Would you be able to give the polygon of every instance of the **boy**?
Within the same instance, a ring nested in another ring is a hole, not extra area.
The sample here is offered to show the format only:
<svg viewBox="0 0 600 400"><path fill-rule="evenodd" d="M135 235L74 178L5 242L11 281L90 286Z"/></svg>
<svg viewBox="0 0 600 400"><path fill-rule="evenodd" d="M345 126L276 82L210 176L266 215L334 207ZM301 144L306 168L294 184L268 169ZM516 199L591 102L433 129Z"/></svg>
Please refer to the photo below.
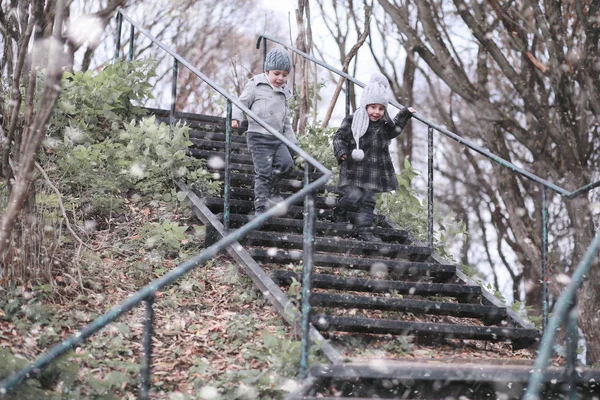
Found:
<svg viewBox="0 0 600 400"><path fill-rule="evenodd" d="M379 73L374 73L362 94L360 104L354 115L346 117L334 137L333 143L335 156L341 166L338 187L344 190L344 194L338 201L333 211L334 222L348 222L347 212L358 208L359 213L356 224L359 239L367 241L382 242L380 238L372 232L376 199L376 193L392 191L399 187L389 151L390 140L398 136L416 111L412 108L403 108L392 121L386 109L390 98L387 78ZM351 150L351 157L347 156Z"/></svg>
<svg viewBox="0 0 600 400"><path fill-rule="evenodd" d="M291 70L291 61L286 51L281 48L275 48L267 54L264 66L264 73L254 76L246 85L239 99L243 104L254 112L264 121L291 141L297 143L296 139L291 127L289 107L288 102L292 94L286 84L288 76ZM269 206L283 200L273 188L278 181L285 177L292 171L294 163L287 146L252 119L249 119L247 138L248 149L252 157L255 171L254 201L255 215L263 214ZM243 119L243 112L234 106L232 127L239 128L239 121Z"/></svg>

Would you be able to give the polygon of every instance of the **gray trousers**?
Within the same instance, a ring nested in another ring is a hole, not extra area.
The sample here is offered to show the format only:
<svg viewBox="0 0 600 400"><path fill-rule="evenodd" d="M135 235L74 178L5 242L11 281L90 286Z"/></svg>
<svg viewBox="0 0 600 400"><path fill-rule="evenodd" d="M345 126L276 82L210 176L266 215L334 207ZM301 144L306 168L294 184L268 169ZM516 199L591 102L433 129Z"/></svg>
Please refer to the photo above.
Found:
<svg viewBox="0 0 600 400"><path fill-rule="evenodd" d="M267 208L268 204L268 199L273 193L273 188L279 180L286 177L293 170L294 162L287 146L274 136L253 132L247 132L247 141L248 149L252 157L255 171L255 177L254 188L255 198L254 202L255 208Z"/></svg>
<svg viewBox="0 0 600 400"><path fill-rule="evenodd" d="M347 211L358 211L359 213L357 220L355 222L358 229L367 229L372 227L375 215L374 214L374 210L376 203L376 193L354 186L346 186L343 188L344 194L338 201L337 206Z"/></svg>

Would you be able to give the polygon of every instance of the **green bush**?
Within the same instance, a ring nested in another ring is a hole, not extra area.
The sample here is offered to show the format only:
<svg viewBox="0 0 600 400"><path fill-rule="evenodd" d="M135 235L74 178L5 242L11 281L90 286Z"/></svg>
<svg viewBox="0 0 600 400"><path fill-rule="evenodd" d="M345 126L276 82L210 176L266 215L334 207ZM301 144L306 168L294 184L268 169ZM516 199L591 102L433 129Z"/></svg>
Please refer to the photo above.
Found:
<svg viewBox="0 0 600 400"><path fill-rule="evenodd" d="M118 133L92 144L75 144L67 138L61 143L52 149L56 165L61 174L61 183L63 194L89 196L80 200L87 201L93 214L105 215L118 209L126 197L133 195L142 196L147 198L168 201L173 200L174 181L183 179L192 182L206 193L211 193L219 189L219 183L210 181L202 161L185 155L190 143L188 135L188 128L184 126L176 126L171 130L167 124L156 125L154 116L137 121L133 120L125 125Z"/></svg>
<svg viewBox="0 0 600 400"><path fill-rule="evenodd" d="M143 115L147 112L140 106L135 105L152 98L151 91L152 85L148 82L151 77L156 76L155 69L155 62L151 60L143 60L129 62L119 61L113 64L106 65L102 71L94 75L93 71L69 73L64 74L62 82L63 90L60 97L48 132L49 136L61 138L64 134L77 143L88 144L101 141L123 127L123 122Z"/></svg>
<svg viewBox="0 0 600 400"><path fill-rule="evenodd" d="M428 213L426 199L420 200L412 184L413 180L418 174L406 158L402 171L397 175L399 187L396 191L382 194L378 197L377 206L380 214L387 216L401 227L409 232L417 239L423 242L427 242L427 225ZM452 213L440 213L438 209L434 207L433 221L436 227L434 231L434 245L437 252L444 257L450 257L447 245L459 237L463 237L467 234L465 225L462 221L458 221Z"/></svg>
<svg viewBox="0 0 600 400"><path fill-rule="evenodd" d="M111 215L120 214L125 202L131 197L160 200L171 202L177 197L173 182L177 180L184 180L203 193L213 193L219 189L219 183L210 181L211 174L204 168L203 162L187 156L187 149L191 144L186 126L157 125L154 116L140 119L146 110L139 106L146 99L151 98L149 79L155 75L155 63L149 59L144 61L120 62L106 66L100 73L87 72L65 73L63 80L64 89L59 99L57 110L53 116L48 138L44 143L42 161L54 181L59 183L65 202L81 208L85 218L102 218Z"/></svg>

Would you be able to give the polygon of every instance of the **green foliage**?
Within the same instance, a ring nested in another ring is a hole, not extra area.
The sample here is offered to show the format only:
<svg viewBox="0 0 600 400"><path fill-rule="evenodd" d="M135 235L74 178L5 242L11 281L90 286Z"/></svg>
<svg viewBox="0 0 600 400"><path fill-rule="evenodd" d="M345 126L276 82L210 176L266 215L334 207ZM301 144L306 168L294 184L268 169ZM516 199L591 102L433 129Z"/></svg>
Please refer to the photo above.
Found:
<svg viewBox="0 0 600 400"><path fill-rule="evenodd" d="M338 170L338 165L333 153L333 138L337 130L336 128L321 128L319 123L315 124L316 125L307 124L306 133L298 137L298 143L300 147L334 173L334 176L337 176ZM299 157L296 162L301 166L305 165L303 160Z"/></svg>
<svg viewBox="0 0 600 400"><path fill-rule="evenodd" d="M186 240L186 236L185 233L188 228L187 225L180 226L177 222L173 222L167 218L161 223L147 223L142 229L141 235L145 240L145 245L148 250L159 246L171 250L179 251L181 247L182 242Z"/></svg>
<svg viewBox="0 0 600 400"><path fill-rule="evenodd" d="M514 301L510 307L514 311L520 315L524 318L529 320L537 329L541 329L542 325L543 315L533 315L534 310L534 306L525 306L522 302L518 301Z"/></svg>
<svg viewBox="0 0 600 400"><path fill-rule="evenodd" d="M152 87L148 80L156 75L155 70L155 62L150 60L127 62L121 61L105 66L103 70L97 74L90 70L86 72L65 73L62 80L63 91L59 99L57 108L52 118L49 135L61 137L64 133L76 142L89 144L103 140L121 128L124 120L137 117L145 114L145 110L133 103L141 104L146 99L153 98L150 91Z"/></svg>
<svg viewBox="0 0 600 400"><path fill-rule="evenodd" d="M405 160L403 169L397 176L399 187L395 192L382 193L377 200L377 207L381 215L385 215L415 236L418 240L426 240L427 226L427 211L426 204L422 204L421 200L417 196L412 184L414 177L418 175L408 160Z"/></svg>
<svg viewBox="0 0 600 400"><path fill-rule="evenodd" d="M158 200L171 201L177 194L173 189L175 180L183 179L193 182L201 191L210 193L216 191L220 185L209 181L209 175L203 167L203 162L187 156L186 152L189 145L188 128L184 126L176 126L171 130L166 124L156 125L154 116L127 123L119 133L95 143L87 144L76 144L67 137L58 145L52 148L52 158L61 174L61 192L67 196L72 195L71 200L80 205L88 206L89 214L101 217L117 212L125 200L124 196L134 194Z"/></svg>
<svg viewBox="0 0 600 400"><path fill-rule="evenodd" d="M412 184L413 180L418 174L407 159L405 159L403 168L397 176L399 187L395 192L381 193L376 204L380 214L387 216L401 227L407 230L418 240L427 242L427 222L428 214L426 201L418 198ZM438 253L443 257L450 257L445 246L456 238L467 234L465 224L461 221L457 221L452 213L441 214L438 209L434 206L434 224L438 227L434 233L434 245Z"/></svg>

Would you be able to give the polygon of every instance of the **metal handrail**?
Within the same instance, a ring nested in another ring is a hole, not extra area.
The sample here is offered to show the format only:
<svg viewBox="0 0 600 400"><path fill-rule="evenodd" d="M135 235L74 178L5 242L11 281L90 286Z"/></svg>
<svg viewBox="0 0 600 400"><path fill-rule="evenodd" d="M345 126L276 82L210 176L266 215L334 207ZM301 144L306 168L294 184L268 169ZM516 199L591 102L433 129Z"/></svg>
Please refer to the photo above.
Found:
<svg viewBox="0 0 600 400"><path fill-rule="evenodd" d="M561 322L569 314L568 328L571 351L576 344L574 337L577 333L577 315L572 310L576 301L575 294L591 264L594 257L600 247L600 232L595 238L575 272L568 287L557 300L551 321L548 321L548 284L547 280L548 228L548 212L547 189L552 190L567 199L573 199L600 186L600 179L575 190L569 191L538 176L498 156L414 112L413 117L420 121L428 126L428 246L433 249L433 129L479 153L489 159L541 185L542 198L541 203L541 211L542 223L541 229L542 241L541 258L542 270L542 342L533 375L526 393L527 400L538 399L537 394L543 378L543 372L550 356L552 345L557 330ZM266 53L267 40L274 42L295 53L341 76L346 78L346 115L349 115L349 81L364 88L365 84L344 72L321 61L298 49L268 35L263 34L258 37L256 45L258 50L263 42L263 57ZM566 371L573 370L576 357L571 357L567 360ZM401 104L393 100L389 103L399 109L405 108ZM568 378L573 388L574 375L572 372Z"/></svg>
<svg viewBox="0 0 600 400"><path fill-rule="evenodd" d="M139 399L148 399L150 395L151 339L153 324L153 302L157 291L173 282L194 268L205 263L227 247L241 239L249 232L262 226L265 220L277 215L285 208L296 203L305 196L311 199L311 194L326 184L333 174L319 162L270 126L234 97L227 93L178 54L170 49L125 15L119 10L117 14L118 38L117 43L120 47L120 32L124 18L153 42L175 59L174 69L178 61L228 100L227 136L230 137L231 111L231 103L236 104L239 108L304 159L306 163L310 164L323 174L312 183L308 183L308 168L305 168L306 183L303 188L263 214L256 217L238 229L228 234L196 256L178 266L166 274L145 286L123 302L116 306L87 325L76 334L54 346L42 356L0 382L0 398L17 386L22 380L39 371L56 359L138 305L143 302L146 307L146 313L144 327L142 360L141 361ZM305 243L311 251L314 228L314 224L307 222L308 231L304 235L310 239ZM314 207L309 207L313 200L308 200L305 217L308 222L315 217ZM133 58L133 28L130 37L129 60ZM312 252L305 251L305 260L312 264ZM174 108L172 103L171 112L171 123L173 119ZM119 46L114 56L119 59ZM303 354L303 360L307 358Z"/></svg>
<svg viewBox="0 0 600 400"><path fill-rule="evenodd" d="M120 10L120 14L126 20L132 24L142 33L158 46L187 68L225 98L230 101L270 133L276 137L313 166L324 174L331 174L331 172L318 161L288 139L282 134L271 127L255 113L249 109L234 96L230 94L201 72L185 59L177 53L166 46L138 24L125 15Z"/></svg>
<svg viewBox="0 0 600 400"><path fill-rule="evenodd" d="M600 180L591 183L573 191L569 191L524 169L496 155L464 138L452 132L446 128L427 119L418 113L414 113L412 118L416 119L445 135L477 152L486 157L534 181L543 185L561 195L568 198L574 198L592 189L600 186ZM296 48L268 35L262 34L257 41L257 48L259 48L261 41L265 43L267 39L278 44L295 53L343 77L357 85L364 88L365 84L344 72L321 61ZM406 108L395 100L391 100L389 103L399 109Z"/></svg>
<svg viewBox="0 0 600 400"><path fill-rule="evenodd" d="M588 248L579 264L573 273L569 282L557 301L543 338L539 353L534 364L533 370L524 399L527 400L539 400L539 393L543 380L543 376L552 352L552 348L551 344L557 336L561 323L571 312L573 300L577 290L581 285L600 249L600 232L598 232Z"/></svg>

